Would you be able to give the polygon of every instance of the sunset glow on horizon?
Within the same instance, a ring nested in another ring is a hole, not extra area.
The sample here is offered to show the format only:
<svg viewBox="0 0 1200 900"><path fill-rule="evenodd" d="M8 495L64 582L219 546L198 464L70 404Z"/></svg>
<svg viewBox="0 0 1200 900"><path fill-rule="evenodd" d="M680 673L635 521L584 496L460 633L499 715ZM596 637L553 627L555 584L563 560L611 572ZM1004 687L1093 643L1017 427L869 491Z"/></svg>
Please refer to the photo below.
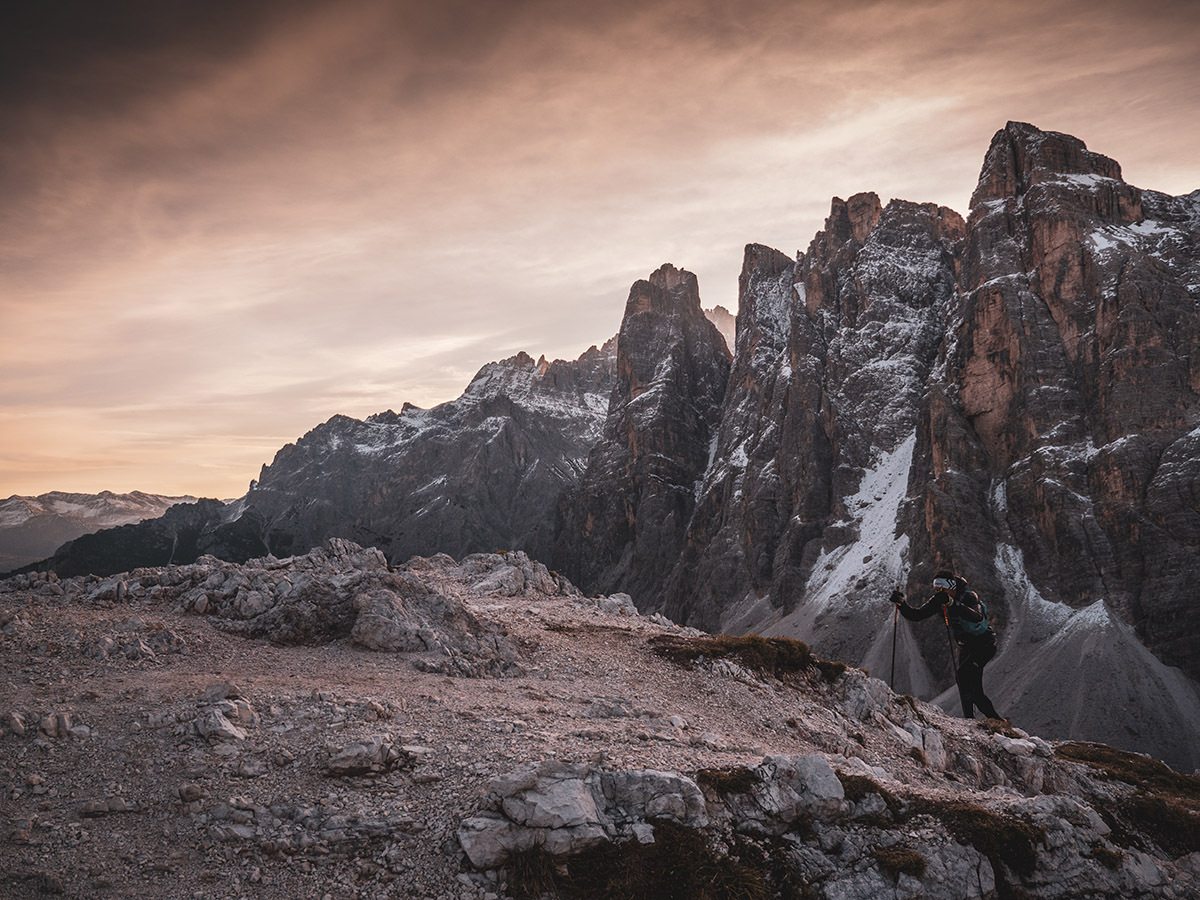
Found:
<svg viewBox="0 0 1200 900"><path fill-rule="evenodd" d="M743 246L758 241L795 254L821 228L831 198L861 191L966 209L989 139L1009 119L1073 134L1120 163L1130 183L1178 195L1200 188L1200 68L1196 6L1182 2L959 3L499 3L147 2L33 4L8 18L1 44L0 239L0 497L60 490L239 496L277 449L337 413L360 417L405 403L427 406L458 396L480 365L518 352L571 358L616 333L630 283L668 261L697 273L704 305L734 308Z"/></svg>

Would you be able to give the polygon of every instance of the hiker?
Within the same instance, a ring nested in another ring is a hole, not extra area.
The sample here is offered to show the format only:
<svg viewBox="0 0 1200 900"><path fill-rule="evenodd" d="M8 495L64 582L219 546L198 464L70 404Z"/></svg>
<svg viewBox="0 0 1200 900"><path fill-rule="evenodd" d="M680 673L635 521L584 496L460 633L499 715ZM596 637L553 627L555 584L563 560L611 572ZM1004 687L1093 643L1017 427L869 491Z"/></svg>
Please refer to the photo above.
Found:
<svg viewBox="0 0 1200 900"><path fill-rule="evenodd" d="M996 654L996 636L988 621L987 608L975 592L969 590L967 580L947 570L942 570L936 573L933 583L935 593L923 606L915 608L908 605L903 591L896 589L890 598L902 615L911 622L929 618L943 610L959 649L956 676L964 718L973 719L976 706L987 718L1002 719L984 692L982 682L983 668Z"/></svg>

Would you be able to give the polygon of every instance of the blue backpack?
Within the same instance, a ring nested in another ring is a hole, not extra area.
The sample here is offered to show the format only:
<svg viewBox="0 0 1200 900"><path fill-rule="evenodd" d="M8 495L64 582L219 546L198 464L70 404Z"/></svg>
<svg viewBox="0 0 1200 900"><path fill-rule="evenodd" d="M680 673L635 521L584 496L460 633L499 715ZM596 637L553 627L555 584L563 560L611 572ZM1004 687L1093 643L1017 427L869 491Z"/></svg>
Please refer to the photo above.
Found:
<svg viewBox="0 0 1200 900"><path fill-rule="evenodd" d="M956 622L959 629L965 634L973 636L981 636L987 633L990 628L988 609L986 603L976 593L975 598L979 604L982 615L982 619L977 622L972 622L963 618L959 617Z"/></svg>

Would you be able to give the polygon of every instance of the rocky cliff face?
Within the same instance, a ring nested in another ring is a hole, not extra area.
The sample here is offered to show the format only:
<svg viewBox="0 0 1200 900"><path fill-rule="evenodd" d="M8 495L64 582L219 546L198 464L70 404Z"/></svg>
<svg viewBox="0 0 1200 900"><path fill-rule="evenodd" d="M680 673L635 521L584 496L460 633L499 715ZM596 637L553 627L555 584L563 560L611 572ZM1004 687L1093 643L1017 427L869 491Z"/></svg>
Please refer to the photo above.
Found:
<svg viewBox="0 0 1200 900"><path fill-rule="evenodd" d="M959 565L1002 604L1003 650L993 667L1001 698L1029 724L1051 734L1071 733L1156 752L1193 765L1200 717L1195 681L1200 675L1200 626L1186 613L1200 571L1200 384L1197 355L1200 350L1200 193L1174 198L1125 184L1118 165L1071 137L1012 122L992 140L972 202L958 311L950 321L919 433L916 468L908 489L922 498L908 522L915 558Z"/></svg>
<svg viewBox="0 0 1200 900"><path fill-rule="evenodd" d="M848 586L865 595L872 586L882 591L895 576L902 547L891 533L902 491L863 476L884 456L890 469L906 469L912 453L921 396L942 336L941 320L954 296L956 249L965 229L961 218L945 208L894 201L883 209L875 194L859 194L846 201L835 199L826 225L799 262L756 244L747 248L740 286L737 356L724 404L714 465L706 474L700 508L689 529L687 545L664 602L669 615L710 628L756 627L802 608L803 630L812 631L825 616L845 616ZM831 651L853 657L865 652L867 636L846 628ZM857 551L837 553L857 543Z"/></svg>
<svg viewBox="0 0 1200 900"><path fill-rule="evenodd" d="M655 603L667 574L679 556L685 528L694 511L697 484L710 462L711 446L729 371L729 353L722 336L701 310L697 280L693 274L666 264L631 288L617 342L617 378L600 442L592 449L583 479L562 498L554 565L593 591L627 591L648 604Z"/></svg>
<svg viewBox="0 0 1200 900"><path fill-rule="evenodd" d="M1200 724L1196 622L1183 614L1200 571L1200 484L1199 279L1200 193L1173 198L1127 185L1116 163L1069 137L1010 122L991 142L967 223L950 210L860 195L835 202L825 228L796 262L768 248L748 247L741 283L737 350L714 453L681 558L662 599L670 616L711 629L768 631L811 639L824 652L888 671L892 627L885 595L894 582L919 592L939 566L961 570L985 596L1001 625L1002 651L988 672L1004 710L1047 733L1111 740L1195 766ZM937 629L902 628L897 686L927 697L948 684L949 658Z"/></svg>
<svg viewBox="0 0 1200 900"><path fill-rule="evenodd" d="M0 573L46 558L64 543L85 534L160 516L176 503L193 502L196 498L188 496L165 496L136 491L121 494L105 491L98 494L51 492L34 497L14 495L0 502Z"/></svg>
<svg viewBox="0 0 1200 900"><path fill-rule="evenodd" d="M947 470L972 468L988 482L999 543L1019 549L1025 568L1046 599L1078 608L1102 599L1110 612L1135 624L1148 645L1166 661L1200 677L1200 624L1183 612L1200 572L1200 513L1196 502L1200 465L1200 193L1174 198L1128 185L1115 161L1088 151L1076 138L1012 123L993 138L972 203L970 236L964 251L962 309L953 326L955 340L946 347L945 404L931 414L930 431L937 483L945 484ZM931 540L954 553L954 541L942 538L966 510L933 507ZM947 420L955 415L970 423L970 441L936 438L954 429ZM983 493L976 484L971 492L978 504Z"/></svg>

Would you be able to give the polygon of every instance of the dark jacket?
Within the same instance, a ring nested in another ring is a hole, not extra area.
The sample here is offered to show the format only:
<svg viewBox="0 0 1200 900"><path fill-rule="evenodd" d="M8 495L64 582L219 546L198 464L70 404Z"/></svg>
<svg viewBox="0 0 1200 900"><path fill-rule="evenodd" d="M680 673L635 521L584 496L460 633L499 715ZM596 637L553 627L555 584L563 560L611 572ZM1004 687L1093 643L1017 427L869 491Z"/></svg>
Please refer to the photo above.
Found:
<svg viewBox="0 0 1200 900"><path fill-rule="evenodd" d="M979 597L975 592L968 590L957 594L952 602L946 606L946 612L957 642L962 644L986 641L995 642L995 634L990 627L982 635L974 635L967 632L964 627L964 623L979 623L986 618ZM897 604L901 613L909 621L920 621L941 613L942 605L940 598L935 594L926 601L924 605L914 608L905 603Z"/></svg>

